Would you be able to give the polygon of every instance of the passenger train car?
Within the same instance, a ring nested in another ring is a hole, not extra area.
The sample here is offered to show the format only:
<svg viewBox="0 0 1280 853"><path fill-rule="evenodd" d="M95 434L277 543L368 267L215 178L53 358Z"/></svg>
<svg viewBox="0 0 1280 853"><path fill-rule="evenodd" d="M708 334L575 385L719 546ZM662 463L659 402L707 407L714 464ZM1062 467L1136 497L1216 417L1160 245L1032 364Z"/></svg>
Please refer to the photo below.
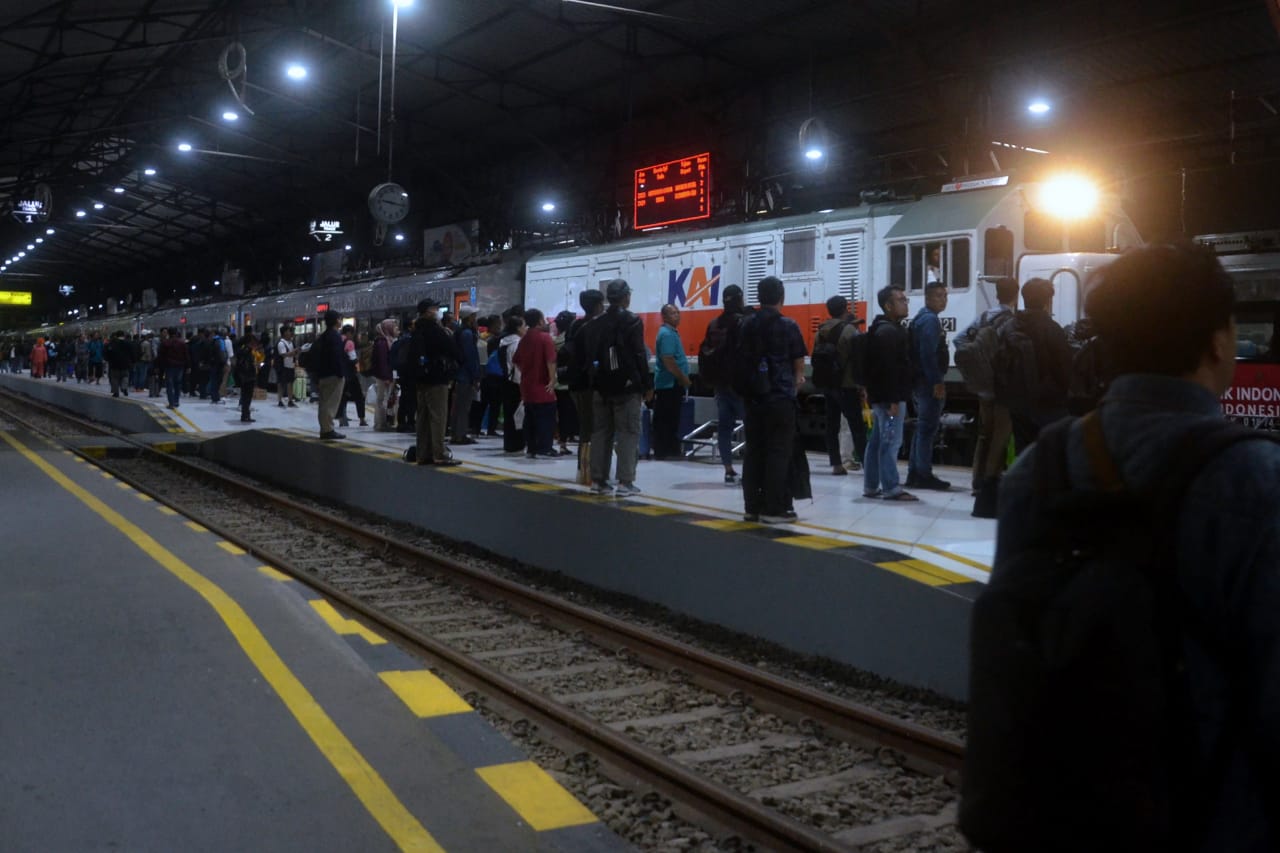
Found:
<svg viewBox="0 0 1280 853"><path fill-rule="evenodd" d="M695 353L711 320L721 311L721 293L730 284L742 285L749 304L755 304L757 283L768 274L778 276L786 286L784 313L797 321L811 350L815 329L829 317L824 302L833 295L845 295L861 319L877 312L874 294L887 283L902 285L913 299L912 313L922 306L925 283L939 279L949 286L949 303L942 317L944 329L954 334L995 303L994 279L1004 276L1049 278L1057 284L1053 314L1063 326L1080 318L1088 274L1142 239L1114 196L1100 194L1083 179L1071 178L1036 184L1012 183L1007 176L953 183L937 194L914 201L893 201L672 235L651 235L598 247L581 247L539 254L527 263L526 300L551 316L562 309L577 310L579 293L621 276L633 287L631 309L644 318L649 347L653 348L663 305L670 303L682 309L680 335L688 353Z"/></svg>

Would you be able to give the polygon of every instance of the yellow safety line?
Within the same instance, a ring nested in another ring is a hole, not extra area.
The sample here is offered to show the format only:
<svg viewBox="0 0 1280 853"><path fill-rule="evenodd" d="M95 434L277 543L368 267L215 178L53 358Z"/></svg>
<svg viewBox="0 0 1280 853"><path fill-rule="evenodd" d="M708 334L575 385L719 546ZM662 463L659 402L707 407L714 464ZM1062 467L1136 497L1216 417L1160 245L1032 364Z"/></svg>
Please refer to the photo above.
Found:
<svg viewBox="0 0 1280 853"><path fill-rule="evenodd" d="M197 432L201 432L200 428L196 425L191 420L181 413L180 408L171 409L165 408L163 412L171 417L180 419L190 426L192 431Z"/></svg>
<svg viewBox="0 0 1280 853"><path fill-rule="evenodd" d="M343 733L289 668L237 602L218 586L189 566L145 532L44 460L9 434L0 432L0 437L53 480L127 537L146 554L198 594L214 609L250 660L276 692L303 729L373 817L402 850L444 852L442 848L409 810L404 806L377 772Z"/></svg>
<svg viewBox="0 0 1280 853"><path fill-rule="evenodd" d="M806 522L792 523L793 528L807 528L823 532L903 546L920 548L963 564L990 573L990 567L974 560L934 546L870 534L836 529ZM479 468L486 468L512 476L528 479L539 479L565 487L573 485L546 475L520 471L473 460L466 460L467 463ZM649 494L645 494L636 499L669 504L702 512L712 512L732 514L731 510L725 510ZM477 476L472 479L483 479Z"/></svg>

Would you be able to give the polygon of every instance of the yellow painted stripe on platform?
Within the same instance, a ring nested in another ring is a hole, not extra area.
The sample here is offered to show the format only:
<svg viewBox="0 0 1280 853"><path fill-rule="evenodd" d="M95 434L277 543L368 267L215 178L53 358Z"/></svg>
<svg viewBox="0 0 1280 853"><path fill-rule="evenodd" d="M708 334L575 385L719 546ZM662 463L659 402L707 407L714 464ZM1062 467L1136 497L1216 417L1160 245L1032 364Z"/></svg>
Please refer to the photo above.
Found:
<svg viewBox="0 0 1280 853"><path fill-rule="evenodd" d="M311 605L326 623L337 633L341 635L353 635L363 637L370 645L381 645L387 642L384 638L354 620L345 618L333 608L329 602L322 599L315 599L310 601Z"/></svg>
<svg viewBox="0 0 1280 853"><path fill-rule="evenodd" d="M177 511L167 506L161 505L157 507L161 513L170 516L176 516L178 515Z"/></svg>
<svg viewBox="0 0 1280 853"><path fill-rule="evenodd" d="M271 566L264 565L257 568L259 572L271 579L284 582L294 579L287 574Z"/></svg>
<svg viewBox="0 0 1280 853"><path fill-rule="evenodd" d="M936 579L907 565L905 561L895 561L876 564L878 568L887 570L903 576L914 581L918 582L931 586L939 586L943 584Z"/></svg>
<svg viewBox="0 0 1280 853"><path fill-rule="evenodd" d="M136 495L139 499L145 502L152 502L155 500L150 496L141 492L137 492Z"/></svg>
<svg viewBox="0 0 1280 853"><path fill-rule="evenodd" d="M597 818L557 782L534 762L526 761L478 768L475 772L537 832L597 822Z"/></svg>
<svg viewBox="0 0 1280 853"><path fill-rule="evenodd" d="M106 457L106 448L101 446L88 446L79 448L81 453L96 459L101 459Z"/></svg>
<svg viewBox="0 0 1280 853"><path fill-rule="evenodd" d="M383 671L379 676L418 718L429 718L473 711L472 707L437 676L426 670L408 671Z"/></svg>
<svg viewBox="0 0 1280 853"><path fill-rule="evenodd" d="M855 543L830 537L811 535L797 535L777 538L771 541L816 550L829 550L847 547L856 547Z"/></svg>
<svg viewBox="0 0 1280 853"><path fill-rule="evenodd" d="M197 522L190 520L189 519L188 521L184 522L185 526L197 533L205 533L209 530Z"/></svg>
<svg viewBox="0 0 1280 853"><path fill-rule="evenodd" d="M975 582L973 578L950 571L921 559L913 558L902 561L907 565L926 574L938 578L943 584L954 584Z"/></svg>
<svg viewBox="0 0 1280 853"><path fill-rule="evenodd" d="M121 481L117 483L117 487L125 490L132 489L131 485L125 482Z"/></svg>
<svg viewBox="0 0 1280 853"><path fill-rule="evenodd" d="M243 555L247 553L246 550L228 541L219 541L216 546L233 555Z"/></svg>
<svg viewBox="0 0 1280 853"><path fill-rule="evenodd" d="M181 413L179 409L173 409L171 410L166 410L169 417L179 419L187 424L193 432L200 432L200 429L191 420ZM180 423L178 426L180 430L182 429Z"/></svg>
<svg viewBox="0 0 1280 853"><path fill-rule="evenodd" d="M107 471L100 471L101 477L108 479L113 479L114 475Z"/></svg>
<svg viewBox="0 0 1280 853"><path fill-rule="evenodd" d="M880 568L888 570L925 584L932 586L939 586L974 582L972 578L947 571L924 561L912 559L875 564Z"/></svg>
<svg viewBox="0 0 1280 853"><path fill-rule="evenodd" d="M760 523L742 521L727 519L706 519L692 522L693 525L710 529L729 532L730 531L741 531L761 527Z"/></svg>
<svg viewBox="0 0 1280 853"><path fill-rule="evenodd" d="M177 453L177 446L175 442L159 442L151 446L156 450L156 451L169 454Z"/></svg>
<svg viewBox="0 0 1280 853"><path fill-rule="evenodd" d="M472 477L474 479L487 482L494 482L509 481L515 478L511 477L511 476L499 474L479 474Z"/></svg>
<svg viewBox="0 0 1280 853"><path fill-rule="evenodd" d="M296 720L374 818L401 850L443 853L443 849L399 799L292 672L238 603L217 585L196 571L142 530L8 434L0 431L0 439L8 443L57 483L127 537L146 554L202 597L218 614L246 655L279 696Z"/></svg>
<svg viewBox="0 0 1280 853"><path fill-rule="evenodd" d="M652 517L657 517L674 514L678 514L682 511L673 508L647 504L640 506L626 506L621 508L625 511Z"/></svg>
<svg viewBox="0 0 1280 853"><path fill-rule="evenodd" d="M565 487L564 486L547 483L519 483L514 487L524 490L535 492L544 492L557 491Z"/></svg>

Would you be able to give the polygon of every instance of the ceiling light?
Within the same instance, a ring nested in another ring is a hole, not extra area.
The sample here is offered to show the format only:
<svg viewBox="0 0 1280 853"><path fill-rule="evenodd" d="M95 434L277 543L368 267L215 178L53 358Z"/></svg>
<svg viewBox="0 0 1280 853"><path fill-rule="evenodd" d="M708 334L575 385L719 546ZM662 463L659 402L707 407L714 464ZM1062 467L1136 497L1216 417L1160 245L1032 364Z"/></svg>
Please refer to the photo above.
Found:
<svg viewBox="0 0 1280 853"><path fill-rule="evenodd" d="M551 212L556 209L556 205L552 201L549 201L542 203L541 208L544 212Z"/></svg>
<svg viewBox="0 0 1280 853"><path fill-rule="evenodd" d="M95 210L100 210L104 209L105 205L100 202L94 202L93 206Z"/></svg>
<svg viewBox="0 0 1280 853"><path fill-rule="evenodd" d="M192 145L186 142L182 142L177 145L179 152L188 152L192 151Z"/></svg>
<svg viewBox="0 0 1280 853"><path fill-rule="evenodd" d="M824 156L824 152L818 148L810 148L805 151L805 157L811 161L815 161L819 160Z"/></svg>
<svg viewBox="0 0 1280 853"><path fill-rule="evenodd" d="M305 261L309 261L311 260L311 256L302 256L302 260Z"/></svg>
<svg viewBox="0 0 1280 853"><path fill-rule="evenodd" d="M197 285L193 284L191 287L192 292L197 290Z"/></svg>
<svg viewBox="0 0 1280 853"><path fill-rule="evenodd" d="M220 284L220 280L214 280L213 283L214 286L219 286Z"/></svg>
<svg viewBox="0 0 1280 853"><path fill-rule="evenodd" d="M1049 103L1041 99L1035 99L1027 107L1028 111L1034 114L1041 115L1048 113L1052 108Z"/></svg>
<svg viewBox="0 0 1280 853"><path fill-rule="evenodd" d="M349 244L348 244L344 246L345 251L351 251L353 247Z"/></svg>
<svg viewBox="0 0 1280 853"><path fill-rule="evenodd" d="M394 7L401 8L407 8L413 6L413 0L391 0Z"/></svg>
<svg viewBox="0 0 1280 853"><path fill-rule="evenodd" d="M43 238L41 237L37 237L34 242L37 244L40 244L44 242Z"/></svg>
<svg viewBox="0 0 1280 853"><path fill-rule="evenodd" d="M150 167L144 168L144 175L149 176L153 176L157 174L156 169Z"/></svg>
<svg viewBox="0 0 1280 853"><path fill-rule="evenodd" d="M21 251L17 253L17 254L19 258L25 257L26 253L22 251Z"/></svg>
<svg viewBox="0 0 1280 853"><path fill-rule="evenodd" d="M307 69L300 64L294 63L287 66L286 70L286 74L290 79L298 81L305 79L308 75Z"/></svg>
<svg viewBox="0 0 1280 853"><path fill-rule="evenodd" d="M394 238L397 242L401 242L405 240L405 236L401 233L397 233Z"/></svg>
<svg viewBox="0 0 1280 853"><path fill-rule="evenodd" d="M116 194L123 194L126 190L120 186L115 186L112 191Z"/></svg>
<svg viewBox="0 0 1280 853"><path fill-rule="evenodd" d="M28 244L27 246L27 250L29 251L33 251L35 247L34 244Z"/></svg>
<svg viewBox="0 0 1280 853"><path fill-rule="evenodd" d="M222 113L222 117L225 121L232 122L238 121L239 117L239 114L232 110L226 110Z"/></svg>
<svg viewBox="0 0 1280 853"><path fill-rule="evenodd" d="M49 227L46 231L47 236L48 235L52 235L55 233L55 229Z"/></svg>

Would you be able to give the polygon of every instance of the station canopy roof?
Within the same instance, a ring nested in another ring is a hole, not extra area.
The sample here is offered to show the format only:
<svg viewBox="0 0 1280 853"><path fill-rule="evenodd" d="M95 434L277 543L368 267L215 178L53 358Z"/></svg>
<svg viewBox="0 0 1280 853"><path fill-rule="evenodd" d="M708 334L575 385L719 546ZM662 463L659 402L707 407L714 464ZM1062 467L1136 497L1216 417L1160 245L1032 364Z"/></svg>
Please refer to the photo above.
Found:
<svg viewBox="0 0 1280 853"><path fill-rule="evenodd" d="M391 0L7 0L0 7L0 260L42 237L46 241L0 276L0 288L48 291L69 278L122 292L178 280L208 283L224 265L245 266L251 276L296 274L311 243L304 223L318 216L340 216L355 252L375 253L365 196L390 174L414 195L409 230L474 217L496 233L519 224L540 193L556 194L586 228L626 197L629 169L706 149L721 157L720 188L732 201L773 175L786 190L799 182L792 151L805 118L819 117L833 158L824 179L850 192L843 205L858 203L855 188L1019 167L1060 153L1130 176L1268 162L1280 141L1280 41L1264 0L1131 0L1119 4L1077 0L925 0L405 0L395 16ZM39 184L52 191L49 222L22 225L7 214ZM392 42L397 55L394 126L389 95ZM302 81L284 73L291 62L307 68ZM1051 108L1040 116L1026 109L1038 97Z"/></svg>

